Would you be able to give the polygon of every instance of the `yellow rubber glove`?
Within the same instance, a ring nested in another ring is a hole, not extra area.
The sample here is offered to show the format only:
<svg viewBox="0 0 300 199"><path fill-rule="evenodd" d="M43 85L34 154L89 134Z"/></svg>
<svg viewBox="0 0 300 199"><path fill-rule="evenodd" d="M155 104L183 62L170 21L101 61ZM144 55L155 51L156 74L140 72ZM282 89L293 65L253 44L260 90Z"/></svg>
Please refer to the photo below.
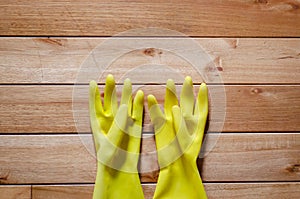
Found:
<svg viewBox="0 0 300 199"><path fill-rule="evenodd" d="M102 104L98 86L95 81L90 81L90 96L89 100L90 120L97 156L97 173L94 190L93 199L143 199L144 197L137 169L138 161L139 157L142 127L143 107L144 95L142 91L138 91L132 103L132 87L129 79L125 79L120 106L118 104L115 89L115 81L112 75L107 75L106 84L104 92L104 103Z"/></svg>
<svg viewBox="0 0 300 199"><path fill-rule="evenodd" d="M161 110L154 96L149 94L148 99L148 104L151 120L155 129L155 138L160 170L158 181L154 196L154 199L205 199L207 198L197 166L196 161L201 147L208 111L208 93L206 84L202 83L200 87L196 103L194 100L192 77L186 77L181 93L180 100L180 108L178 105L178 101L176 95L176 89L173 80L168 80L167 84L164 107L164 114Z"/></svg>

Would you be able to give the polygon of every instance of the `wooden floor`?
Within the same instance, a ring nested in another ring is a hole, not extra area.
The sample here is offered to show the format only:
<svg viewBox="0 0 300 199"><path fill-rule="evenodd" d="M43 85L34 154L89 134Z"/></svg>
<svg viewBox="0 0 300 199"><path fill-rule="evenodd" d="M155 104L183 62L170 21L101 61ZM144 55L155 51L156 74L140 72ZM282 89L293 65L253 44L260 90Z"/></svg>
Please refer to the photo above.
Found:
<svg viewBox="0 0 300 199"><path fill-rule="evenodd" d="M225 100L210 98L210 118L208 124L208 138L217 139L217 143L210 153L199 161L199 169L209 198L250 199L254 198L273 199L283 198L296 199L300 198L300 3L296 0L256 0L208 1L176 0L171 2L142 0L133 2L121 1L77 0L72 2L64 0L56 1L52 0L36 1L14 0L0 2L0 165L0 199L38 199L53 198L57 199L92 198L93 187L96 171L96 162L87 109L87 82L78 82L77 76L80 68L92 50L114 35L130 29L151 27L166 28L178 31L191 37L209 53L215 66L209 65L202 75L208 76L217 71L222 78L222 82L208 82L210 93L214 93L218 88L224 88L226 96L226 115L221 134L213 133L220 130L220 120L212 116L223 114L216 104ZM152 63L168 65L175 73L192 76L196 89L202 79L189 63L167 51L150 47L129 52L112 63L100 79L100 89L103 89L103 81L106 74L111 73L118 79L122 79L124 74L138 65L145 66ZM133 76L134 88L142 87L145 92L155 94L159 102L163 104L164 92L162 85L168 78L163 70L153 71L145 68L145 72ZM141 179L146 199L152 199L159 171L141 173ZM142 139L142 153L147 153L156 149L152 135ZM145 133L153 131L146 108L143 128ZM75 124L73 112L74 106L82 110L81 124ZM141 161L141 169L157 168L156 161ZM157 35L149 34L146 38L162 39L179 39L174 35ZM82 100L78 102L73 100L74 88L83 92ZM142 35L129 35L126 39L143 39ZM175 79L179 91L183 82ZM152 79L154 75L161 77Z"/></svg>

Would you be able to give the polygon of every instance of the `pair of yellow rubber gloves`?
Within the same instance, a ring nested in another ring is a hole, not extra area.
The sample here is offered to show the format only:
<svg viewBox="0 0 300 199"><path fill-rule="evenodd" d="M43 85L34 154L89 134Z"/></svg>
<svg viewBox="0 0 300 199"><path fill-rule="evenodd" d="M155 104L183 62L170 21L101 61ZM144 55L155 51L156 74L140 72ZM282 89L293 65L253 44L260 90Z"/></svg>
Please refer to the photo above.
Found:
<svg viewBox="0 0 300 199"><path fill-rule="evenodd" d="M143 114L144 94L140 89L132 100L132 88L130 80L126 79L123 87L121 100L119 106L115 90L115 81L112 75L108 75L106 81L103 104L102 102L97 83L94 81L90 81L90 96L89 101L90 119L97 156L97 173L94 190L93 199L143 199L144 196L137 168L138 166L142 130ZM153 95L148 95L148 106L150 113L151 121L154 125L156 146L159 166L160 166L160 171L158 180L153 199L206 199L207 197L197 167L196 161L201 147L208 111L208 95L207 86L203 83L201 84L196 101L194 100L193 85L191 77L186 77L182 89L180 97L180 107L177 100L175 84L172 80L167 80L164 107L164 111L161 110L156 99Z"/></svg>

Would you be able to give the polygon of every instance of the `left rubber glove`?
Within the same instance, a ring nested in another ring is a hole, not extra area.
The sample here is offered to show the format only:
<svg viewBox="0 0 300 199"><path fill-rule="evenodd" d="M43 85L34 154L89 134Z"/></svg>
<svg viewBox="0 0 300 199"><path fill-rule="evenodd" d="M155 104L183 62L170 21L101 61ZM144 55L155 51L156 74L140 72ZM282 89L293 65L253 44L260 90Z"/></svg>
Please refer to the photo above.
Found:
<svg viewBox="0 0 300 199"><path fill-rule="evenodd" d="M90 81L90 94L89 101L90 121L94 139L95 147L97 155L97 173L94 190L93 199L143 199L144 197L142 188L137 168L139 157L142 129L144 92L138 91L132 102L132 87L129 79L125 80L119 107L115 90L115 81L112 75L108 75L106 81L103 104L102 103L97 83L94 81Z"/></svg>

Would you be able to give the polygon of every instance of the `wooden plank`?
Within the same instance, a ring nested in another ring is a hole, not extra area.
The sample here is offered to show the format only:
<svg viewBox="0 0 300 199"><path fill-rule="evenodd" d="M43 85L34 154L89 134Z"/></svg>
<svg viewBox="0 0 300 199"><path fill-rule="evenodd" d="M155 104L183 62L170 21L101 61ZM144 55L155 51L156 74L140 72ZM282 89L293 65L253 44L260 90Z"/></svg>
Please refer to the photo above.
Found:
<svg viewBox="0 0 300 199"><path fill-rule="evenodd" d="M255 198L264 199L271 199L284 198L295 199L299 198L300 192L300 183L279 183L236 183L232 184L220 183L210 183L204 184L208 197L212 199L217 198L226 198L247 199L251 199Z"/></svg>
<svg viewBox="0 0 300 199"><path fill-rule="evenodd" d="M0 183L5 184L25 184L48 183L94 183L96 172L96 162L93 141L91 135L2 135L0 141ZM300 134L296 133L279 133L235 134L227 133L220 135L217 143L212 150L199 164L201 175L204 182L235 182L247 182L251 181L255 182L264 181L300 181L299 157L300 149ZM143 182L156 182L158 174L156 162L156 160L142 159L141 170L145 171L145 167L150 167L147 173L141 173ZM147 155L151 151L155 151L155 146L153 137L143 139L142 153ZM211 139L216 138L217 134L208 134Z"/></svg>
<svg viewBox="0 0 300 199"><path fill-rule="evenodd" d="M300 67L300 39L241 38L205 38L195 39L194 41L199 43L211 56L214 61L215 67L210 64L205 66L200 76L191 64L184 60L176 54L164 50L152 49L141 49L130 52L118 58L102 73L94 68L89 69L90 73L79 73L88 64L87 59L91 51L96 47L99 49L107 48L100 45L109 38L0 38L0 83L5 84L28 83L32 84L37 83L71 83L80 82L86 83L91 79L92 73L97 74L102 82L106 74L110 73L114 74L115 78L120 81L125 77L130 77L133 82L144 84L150 82L159 83L165 83L166 79L172 77L178 82L182 82L181 76L191 75L196 82L201 82L204 77L211 76L218 72L221 76L224 83L291 83L299 83L300 75L299 69ZM106 50L110 52L118 52L119 46L113 46ZM77 74L82 77L85 74L87 78L77 78ZM211 82L215 82L219 79L215 79ZM133 38L126 38L129 41ZM98 59L102 58L99 54Z"/></svg>
<svg viewBox="0 0 300 199"><path fill-rule="evenodd" d="M228 1L207 1L201 0L196 2L191 0L166 2L158 0L152 1L146 0L137 2L94 0L87 2L80 0L70 2L65 0L57 2L52 0L41 1L35 0L29 2L24 0L2 1L0 5L1 20L0 25L1 35L55 35L59 36L63 35L82 36L110 36L129 29L151 27L165 28L179 31L190 36L249 36L253 37L260 36L266 37L270 36L285 37L296 37L300 35L299 1L277 1L273 0L267 1L244 1L240 0Z"/></svg>
<svg viewBox="0 0 300 199"><path fill-rule="evenodd" d="M43 199L47 198L66 199L88 199L92 198L94 186L92 185L42 185L34 185L32 188L32 199Z"/></svg>
<svg viewBox="0 0 300 199"><path fill-rule="evenodd" d="M10 199L31 199L31 186L29 185L17 185L19 186L13 185L0 185L0 196L1 198Z"/></svg>
<svg viewBox="0 0 300 199"><path fill-rule="evenodd" d="M266 199L274 199L281 198L298 199L300 194L300 182L288 182L284 183L204 183L205 189L209 199L227 198L238 199L251 199L255 198ZM92 198L92 196L94 185L78 185L34 185L32 192L33 196L32 199L56 198L57 199L77 199ZM144 184L143 187L145 199L152 199L155 189L156 184Z"/></svg>
<svg viewBox="0 0 300 199"><path fill-rule="evenodd" d="M83 85L75 87L71 86L17 86L5 85L0 87L0 133L55 133L90 132L89 116L88 109L88 86ZM293 131L299 131L300 127L300 92L299 85L289 86L278 85L274 86L255 85L249 86L225 86L225 91L226 97L222 98L221 86L209 86L210 98L210 118L207 126L209 132L218 131L228 132ZM144 86L133 86L134 90L140 89L144 90L145 94L154 94L157 98L160 104L163 104L165 90L164 86L156 85L146 85ZM148 112L146 98L145 103L144 131L153 131ZM117 92L120 97L122 86L117 86ZM181 87L177 86L178 93ZM99 89L103 92L103 86ZM77 100L72 101L72 97ZM74 119L76 122L76 129Z"/></svg>

